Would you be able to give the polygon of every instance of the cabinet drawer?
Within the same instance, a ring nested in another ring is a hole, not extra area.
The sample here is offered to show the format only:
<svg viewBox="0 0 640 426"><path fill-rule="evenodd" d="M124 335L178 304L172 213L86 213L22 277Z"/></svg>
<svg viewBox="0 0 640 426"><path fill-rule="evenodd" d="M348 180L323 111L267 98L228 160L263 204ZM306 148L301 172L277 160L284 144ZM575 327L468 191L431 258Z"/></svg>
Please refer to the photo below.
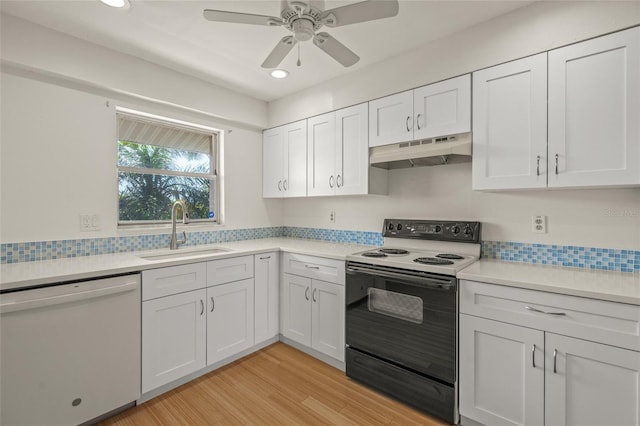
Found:
<svg viewBox="0 0 640 426"><path fill-rule="evenodd" d="M468 314L580 338L639 351L640 349L640 306L518 288L462 280L460 284L460 312Z"/></svg>
<svg viewBox="0 0 640 426"><path fill-rule="evenodd" d="M317 279L343 285L345 284L345 262L339 260L289 253L284 253L283 258L283 272L289 273L310 278Z"/></svg>
<svg viewBox="0 0 640 426"><path fill-rule="evenodd" d="M254 277L254 265L253 256L249 255L250 256L245 256L223 259L207 262L207 286L212 286L241 280Z"/></svg>
<svg viewBox="0 0 640 426"><path fill-rule="evenodd" d="M148 300L193 290L204 288L206 287L206 263L198 263L148 270L142 272L142 300Z"/></svg>

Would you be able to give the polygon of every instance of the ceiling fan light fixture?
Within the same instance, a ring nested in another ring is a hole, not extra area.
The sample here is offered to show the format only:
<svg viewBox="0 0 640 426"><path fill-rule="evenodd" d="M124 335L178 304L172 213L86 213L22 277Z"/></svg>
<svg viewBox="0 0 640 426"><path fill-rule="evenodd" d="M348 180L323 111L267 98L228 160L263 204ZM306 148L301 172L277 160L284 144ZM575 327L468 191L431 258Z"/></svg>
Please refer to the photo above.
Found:
<svg viewBox="0 0 640 426"><path fill-rule="evenodd" d="M275 69L270 73L273 78L280 79L286 78L289 74L289 72L285 70L281 69Z"/></svg>
<svg viewBox="0 0 640 426"><path fill-rule="evenodd" d="M130 6L129 0L99 0L103 3L108 6L116 8L124 9L128 9Z"/></svg>

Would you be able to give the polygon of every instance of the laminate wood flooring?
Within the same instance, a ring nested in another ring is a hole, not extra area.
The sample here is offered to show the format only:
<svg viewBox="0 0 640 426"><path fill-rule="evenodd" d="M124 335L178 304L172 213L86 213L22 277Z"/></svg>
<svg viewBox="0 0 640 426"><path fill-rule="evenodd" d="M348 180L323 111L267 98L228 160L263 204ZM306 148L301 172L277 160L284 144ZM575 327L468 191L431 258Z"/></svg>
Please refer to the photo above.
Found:
<svg viewBox="0 0 640 426"><path fill-rule="evenodd" d="M283 343L276 343L270 346L201 377L138 406L132 408L102 422L102 426L159 425L415 425L440 426L446 424L398 402L374 392L347 378L343 372L311 357Z"/></svg>

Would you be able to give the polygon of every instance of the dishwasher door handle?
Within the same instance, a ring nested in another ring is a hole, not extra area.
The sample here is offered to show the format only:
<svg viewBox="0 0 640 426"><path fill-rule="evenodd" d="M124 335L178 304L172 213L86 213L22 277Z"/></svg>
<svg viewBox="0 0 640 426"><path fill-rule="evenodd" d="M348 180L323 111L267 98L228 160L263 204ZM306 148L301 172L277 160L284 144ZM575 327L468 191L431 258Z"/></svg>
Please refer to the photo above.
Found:
<svg viewBox="0 0 640 426"><path fill-rule="evenodd" d="M114 285L102 288L73 291L84 283L74 284L64 284L60 286L70 287L69 291L65 293L42 297L26 298L24 300L6 301L0 297L0 314L62 304L85 300L132 291L136 290L139 284L136 280L122 284ZM22 293L27 293L32 292L37 294L40 289L26 290Z"/></svg>

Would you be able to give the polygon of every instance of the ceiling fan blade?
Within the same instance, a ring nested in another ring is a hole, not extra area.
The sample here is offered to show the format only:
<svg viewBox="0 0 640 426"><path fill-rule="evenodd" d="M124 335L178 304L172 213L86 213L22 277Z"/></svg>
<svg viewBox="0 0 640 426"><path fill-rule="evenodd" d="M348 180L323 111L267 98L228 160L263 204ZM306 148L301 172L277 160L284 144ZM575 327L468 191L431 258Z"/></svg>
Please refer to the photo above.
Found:
<svg viewBox="0 0 640 426"><path fill-rule="evenodd" d="M273 68L277 67L297 43L293 36L287 36L282 38L275 47L262 64L261 67L264 68Z"/></svg>
<svg viewBox="0 0 640 426"><path fill-rule="evenodd" d="M322 16L325 21L325 25L329 27L335 27L353 24L396 16L399 10L398 0L376 0L374 1L364 1L328 10L324 12Z"/></svg>
<svg viewBox="0 0 640 426"><path fill-rule="evenodd" d="M282 19L276 17L243 13L224 11L205 9L203 13L205 19L210 21L223 22L247 24L259 25L276 26L282 25L283 23Z"/></svg>
<svg viewBox="0 0 640 426"><path fill-rule="evenodd" d="M345 67L351 66L358 62L360 58L353 52L326 32L315 34L317 35L312 39L314 44Z"/></svg>

